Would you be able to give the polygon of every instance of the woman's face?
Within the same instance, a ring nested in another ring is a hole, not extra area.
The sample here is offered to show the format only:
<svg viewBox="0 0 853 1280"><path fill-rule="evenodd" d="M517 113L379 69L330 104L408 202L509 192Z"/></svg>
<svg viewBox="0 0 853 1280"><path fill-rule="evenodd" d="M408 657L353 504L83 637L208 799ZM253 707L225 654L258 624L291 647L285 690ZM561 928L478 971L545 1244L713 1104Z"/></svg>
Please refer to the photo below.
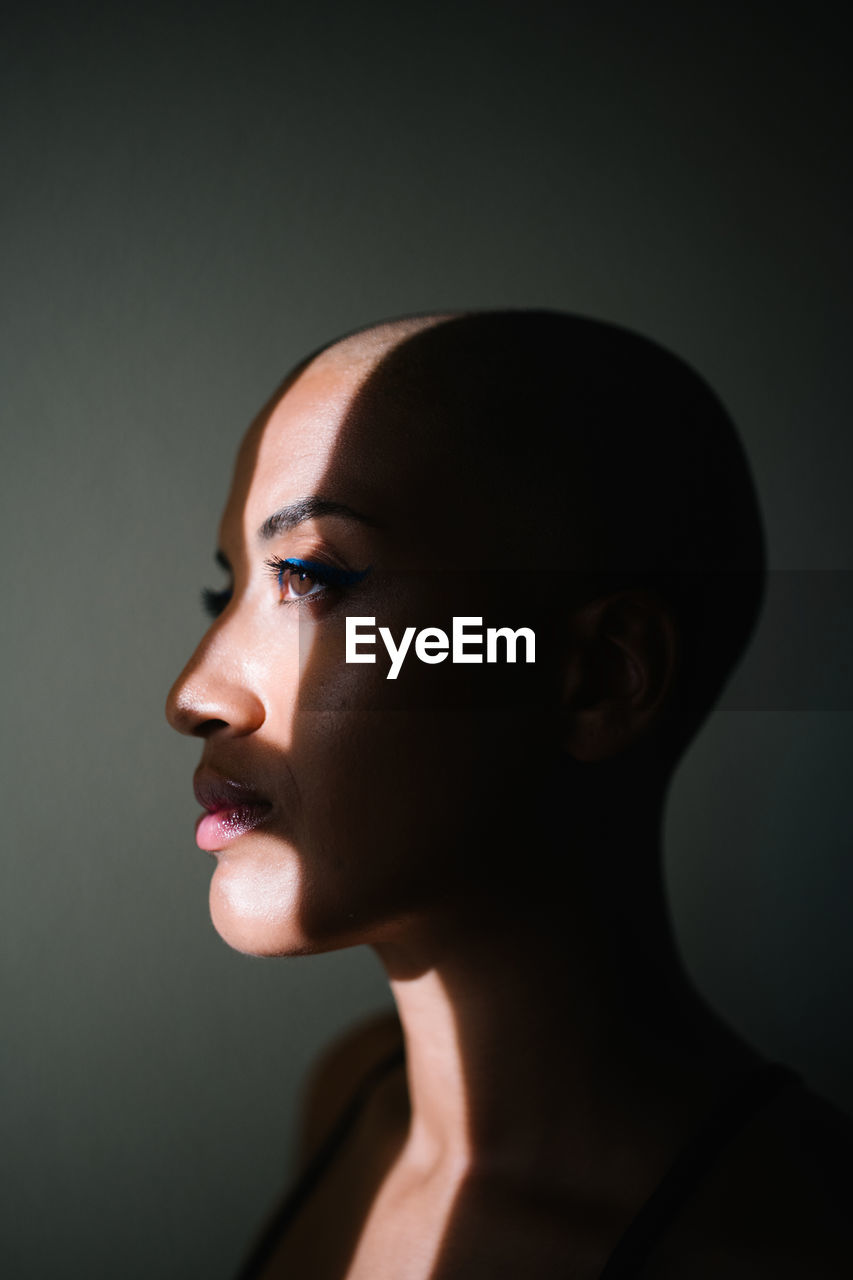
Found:
<svg viewBox="0 0 853 1280"><path fill-rule="evenodd" d="M345 662L346 615L374 617L399 642L406 627L438 626L450 632L452 616L483 616L484 625L535 626L524 578L492 559L501 541L474 478L455 465L452 432L443 437L426 415L420 422L392 396L363 397L367 365L332 352L309 364L250 429L241 447L220 531L219 548L227 564L231 594L168 695L167 715L174 728L203 740L197 792L211 814L199 824L197 839L217 859L209 898L214 925L232 946L254 954L289 954L392 939L414 917L451 911L480 894L486 877L512 878L526 856L521 833L536 801L524 781L538 740L537 717L516 693L535 668L420 662L411 649L396 680L388 680L389 659L377 635L375 665ZM318 578L280 564L291 560L309 561Z"/></svg>

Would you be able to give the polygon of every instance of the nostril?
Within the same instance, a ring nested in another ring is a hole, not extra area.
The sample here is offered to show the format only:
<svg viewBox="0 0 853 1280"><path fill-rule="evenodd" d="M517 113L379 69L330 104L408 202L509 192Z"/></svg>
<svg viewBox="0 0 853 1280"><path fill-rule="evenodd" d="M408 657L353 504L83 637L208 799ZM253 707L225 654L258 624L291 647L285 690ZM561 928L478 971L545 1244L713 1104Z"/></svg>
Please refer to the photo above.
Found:
<svg viewBox="0 0 853 1280"><path fill-rule="evenodd" d="M195 736L206 739L217 731L224 728L228 728L227 721L220 719L207 719L198 724L192 731Z"/></svg>
<svg viewBox="0 0 853 1280"><path fill-rule="evenodd" d="M204 714L203 710L191 705L170 699L166 708L166 717L170 725L178 732L185 735L206 738L218 731L229 727L228 721L222 718Z"/></svg>

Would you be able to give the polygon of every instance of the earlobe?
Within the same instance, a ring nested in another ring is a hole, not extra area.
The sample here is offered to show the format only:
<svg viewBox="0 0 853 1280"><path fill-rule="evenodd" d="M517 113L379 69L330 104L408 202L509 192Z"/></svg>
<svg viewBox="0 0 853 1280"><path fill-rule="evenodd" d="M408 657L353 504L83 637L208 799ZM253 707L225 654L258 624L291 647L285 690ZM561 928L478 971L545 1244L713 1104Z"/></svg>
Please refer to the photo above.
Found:
<svg viewBox="0 0 853 1280"><path fill-rule="evenodd" d="M673 682L678 650L677 626L670 606L658 594L646 589L631 589L584 604L574 614L564 668L562 713L564 749L578 761L593 762L613 757L628 749L649 730L663 708Z"/></svg>

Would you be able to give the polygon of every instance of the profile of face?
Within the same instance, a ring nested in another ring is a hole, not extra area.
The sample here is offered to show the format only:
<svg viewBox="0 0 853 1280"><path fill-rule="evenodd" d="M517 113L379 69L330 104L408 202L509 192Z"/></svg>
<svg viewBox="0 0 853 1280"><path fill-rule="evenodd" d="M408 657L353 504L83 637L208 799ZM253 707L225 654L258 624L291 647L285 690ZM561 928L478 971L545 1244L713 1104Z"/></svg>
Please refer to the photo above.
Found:
<svg viewBox="0 0 853 1280"><path fill-rule="evenodd" d="M417 405L402 404L374 373L381 358L424 323L378 329L325 352L297 372L249 430L240 449L220 532L219 549L231 580L218 614L169 694L167 715L174 728L203 740L198 796L220 815L199 827L200 842L217 856L209 903L215 927L232 946L255 954L290 954L386 938L423 910L476 893L482 875L494 874L498 832L503 863L509 831L529 821L536 794L526 791L519 761L531 761L537 714L531 707L530 672L514 667L423 663L411 654L392 682L383 645L374 646L375 664L345 662L345 617L372 616L398 640L407 627L450 626L454 615L529 626L540 610L525 595L524 571L501 562L503 536L455 455L452 428L439 433L426 413L416 422ZM238 802L260 798L265 805L254 811ZM525 687L524 700L506 682Z"/></svg>
<svg viewBox="0 0 853 1280"><path fill-rule="evenodd" d="M380 325L337 343L299 366L250 428L240 448L219 535L219 556L230 582L212 601L216 617L169 693L166 715L175 729L203 740L196 792L208 813L197 828L198 843L216 857L209 898L213 922L224 939L242 952L264 955L294 954L400 939L421 919L476 922L500 884L505 895L549 892L550 863L532 857L557 803L570 836L575 780L565 772L568 692L574 697L575 760L609 756L642 735L665 701L676 641L669 617L643 603L573 617L565 581L567 538L553 534L554 457L534 442L517 406L499 432L489 427L501 399L496 377L481 377L477 404L469 391L465 317L430 317ZM388 679L390 660L377 642L375 663L346 662L346 617L371 617L398 642L408 627L451 629L452 617L482 618L484 625L532 628L538 637L536 664L436 664L408 657L395 680ZM516 401L536 400L536 388L521 385ZM494 369L506 363L506 351L496 351Z"/></svg>

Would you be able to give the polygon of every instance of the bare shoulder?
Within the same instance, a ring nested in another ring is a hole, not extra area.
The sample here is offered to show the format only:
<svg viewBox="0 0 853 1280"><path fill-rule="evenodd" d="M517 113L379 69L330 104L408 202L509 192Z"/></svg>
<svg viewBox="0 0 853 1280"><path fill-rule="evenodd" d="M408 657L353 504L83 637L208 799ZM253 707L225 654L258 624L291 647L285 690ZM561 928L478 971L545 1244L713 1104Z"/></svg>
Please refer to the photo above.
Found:
<svg viewBox="0 0 853 1280"><path fill-rule="evenodd" d="M812 1280L840 1280L853 1275L853 1120L832 1104L805 1088L788 1088L755 1116L734 1142L730 1143L661 1245L657 1263L647 1274L665 1280L688 1274L696 1280L709 1280L724 1276L731 1280L791 1280L807 1276Z"/></svg>
<svg viewBox="0 0 853 1280"><path fill-rule="evenodd" d="M298 1164L302 1166L311 1159L355 1095L361 1084L369 1078L376 1067L402 1048L403 1036L396 1010L379 1013L350 1026L324 1049L309 1072L303 1090L297 1150Z"/></svg>
<svg viewBox="0 0 853 1280"><path fill-rule="evenodd" d="M254 1280L279 1280L291 1276L336 1277L344 1275L369 1205L389 1159L388 1153L408 1116L408 1095L403 1071L376 1071L404 1044L396 1012L365 1018L336 1037L321 1053L306 1077L302 1093L295 1176L284 1198L271 1217L248 1260L242 1276ZM339 1121L349 1112L354 1099L360 1099L352 1121L341 1135Z"/></svg>

